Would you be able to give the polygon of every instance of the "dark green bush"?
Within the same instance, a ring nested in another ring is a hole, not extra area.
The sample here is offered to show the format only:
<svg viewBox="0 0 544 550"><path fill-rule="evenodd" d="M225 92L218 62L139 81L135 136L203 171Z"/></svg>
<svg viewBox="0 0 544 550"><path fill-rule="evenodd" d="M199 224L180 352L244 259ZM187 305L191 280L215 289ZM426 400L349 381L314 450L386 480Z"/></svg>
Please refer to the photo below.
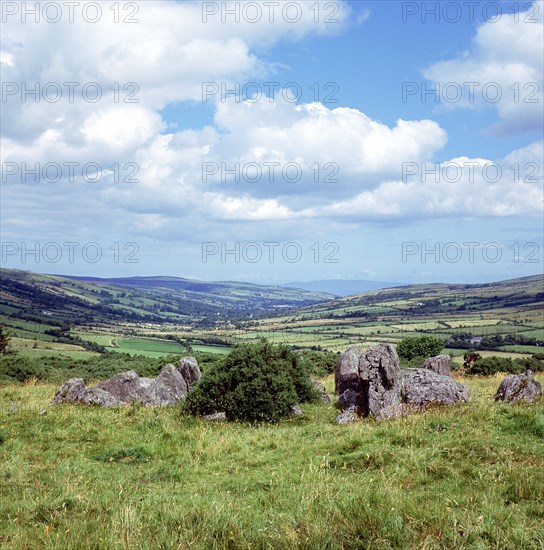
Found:
<svg viewBox="0 0 544 550"><path fill-rule="evenodd" d="M318 396L311 383L308 364L300 360L300 356L283 345L275 345L262 338L257 344L238 344L222 362L213 365L203 373L202 377L196 386L187 396L185 406L190 413L202 415L221 411L225 412L228 420L256 422L262 421L275 422L290 414L291 407L296 403L317 401Z"/></svg>
<svg viewBox="0 0 544 550"><path fill-rule="evenodd" d="M297 352L302 362L307 364L307 367L310 371L312 375L318 378L322 378L327 376L330 374L335 372L338 360L338 354L330 351L301 350Z"/></svg>
<svg viewBox="0 0 544 550"><path fill-rule="evenodd" d="M401 340L397 346L397 353L400 359L403 360L410 361L416 359L423 359L439 355L445 343L441 340L431 336L422 336L420 337L407 337Z"/></svg>
<svg viewBox="0 0 544 550"><path fill-rule="evenodd" d="M544 371L544 362L534 357L528 358L519 358L513 359L505 357L492 356L488 357L479 357L465 369L466 374L473 375L492 375L501 372L516 374L522 373L529 369L535 372Z"/></svg>

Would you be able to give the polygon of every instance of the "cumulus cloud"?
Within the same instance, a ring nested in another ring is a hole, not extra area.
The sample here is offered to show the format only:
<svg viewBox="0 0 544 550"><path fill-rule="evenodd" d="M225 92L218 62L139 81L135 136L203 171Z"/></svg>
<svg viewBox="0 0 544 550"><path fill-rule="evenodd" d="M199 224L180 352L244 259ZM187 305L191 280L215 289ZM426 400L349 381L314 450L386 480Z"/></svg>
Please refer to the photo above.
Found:
<svg viewBox="0 0 544 550"><path fill-rule="evenodd" d="M540 0L529 5L527 11L515 14L502 14L500 18L483 23L478 29L470 49L462 53L458 58L435 63L423 71L425 78L440 85L439 94L442 100L442 105L449 109L462 108L476 109L485 106L496 109L500 120L491 130L500 134L538 131L542 130L543 102L544 41L543 4ZM457 95L461 88L462 96Z"/></svg>

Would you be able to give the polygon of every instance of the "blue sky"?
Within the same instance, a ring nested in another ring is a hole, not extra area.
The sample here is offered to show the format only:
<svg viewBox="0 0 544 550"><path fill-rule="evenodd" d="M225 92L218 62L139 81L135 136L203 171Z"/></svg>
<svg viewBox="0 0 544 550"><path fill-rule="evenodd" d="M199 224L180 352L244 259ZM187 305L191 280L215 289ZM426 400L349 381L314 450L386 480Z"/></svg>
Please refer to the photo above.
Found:
<svg viewBox="0 0 544 550"><path fill-rule="evenodd" d="M58 22L42 12L40 22L20 8L2 6L2 99L1 266L42 272L104 276L165 274L211 280L233 279L275 283L336 278L415 282L479 282L542 273L543 253L542 122L543 2L476 2L472 12L464 1L444 3L436 16L432 11L437 2L293 2L286 18L282 1L272 21L248 22L241 10L239 23L222 11L237 7L234 2L140 2L133 23L128 16L132 4L121 2L121 21L114 21L113 3L102 2L103 11L93 24L87 12L61 13ZM209 93L204 103L203 90L245 88L261 94L248 98ZM301 91L297 102L283 88L290 82ZM21 93L21 89L40 85L39 99ZM102 98L91 102L91 82L101 87ZM46 101L46 84L50 94L62 90L57 102ZM77 91L71 99L65 82L77 82ZM432 93L420 95L422 89L438 89L438 103ZM277 83L276 94L268 98L269 82ZM24 171L38 164L39 176ZM287 20L297 10L300 21ZM72 162L73 175L64 164Z"/></svg>

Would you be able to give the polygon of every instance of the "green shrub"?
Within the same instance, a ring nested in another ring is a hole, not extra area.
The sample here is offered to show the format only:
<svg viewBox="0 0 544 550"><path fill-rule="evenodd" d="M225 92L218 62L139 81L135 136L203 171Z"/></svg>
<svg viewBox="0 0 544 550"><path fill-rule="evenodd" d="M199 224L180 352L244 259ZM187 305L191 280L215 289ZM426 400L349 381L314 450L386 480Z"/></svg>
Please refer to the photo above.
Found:
<svg viewBox="0 0 544 550"><path fill-rule="evenodd" d="M501 372L516 374L522 373L529 369L535 372L544 371L544 361L539 360L534 357L528 358L519 358L513 359L505 357L491 356L487 357L478 357L472 362L466 363L465 372L470 375L492 375Z"/></svg>
<svg viewBox="0 0 544 550"><path fill-rule="evenodd" d="M189 393L185 401L185 406L191 414L210 414L215 412L224 411L228 420L256 422L262 421L275 422L290 414L291 407L296 403L315 401L319 398L311 383L308 365L300 360L300 356L283 345L275 345L262 338L257 344L238 344L222 362L213 364L202 376L195 388Z"/></svg>
<svg viewBox="0 0 544 550"><path fill-rule="evenodd" d="M416 359L423 359L439 355L445 343L441 340L431 336L422 336L420 337L408 337L401 340L397 346L397 353L400 359L403 360L410 361Z"/></svg>
<svg viewBox="0 0 544 550"><path fill-rule="evenodd" d="M297 352L302 362L307 364L307 367L315 377L322 378L332 373L334 373L338 362L338 354L330 351L301 350Z"/></svg>

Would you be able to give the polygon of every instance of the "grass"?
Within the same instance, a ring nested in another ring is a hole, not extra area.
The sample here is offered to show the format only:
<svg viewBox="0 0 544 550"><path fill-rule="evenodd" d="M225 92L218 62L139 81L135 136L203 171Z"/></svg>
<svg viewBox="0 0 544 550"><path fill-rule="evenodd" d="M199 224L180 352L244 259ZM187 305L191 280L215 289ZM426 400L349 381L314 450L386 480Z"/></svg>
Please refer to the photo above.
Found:
<svg viewBox="0 0 544 550"><path fill-rule="evenodd" d="M303 406L304 415L275 425L212 424L183 415L178 408L151 409L134 406L117 409L81 408L70 406L46 407L57 387L48 384L0 385L0 458L2 465L0 512L0 547L13 549L102 548L294 549L479 548L543 548L544 540L544 402L510 406L492 401L501 377L465 379L474 394L471 403L450 408L437 408L403 419L380 423L368 419L345 427L334 424L336 409L326 405ZM332 390L331 377L325 383Z"/></svg>

